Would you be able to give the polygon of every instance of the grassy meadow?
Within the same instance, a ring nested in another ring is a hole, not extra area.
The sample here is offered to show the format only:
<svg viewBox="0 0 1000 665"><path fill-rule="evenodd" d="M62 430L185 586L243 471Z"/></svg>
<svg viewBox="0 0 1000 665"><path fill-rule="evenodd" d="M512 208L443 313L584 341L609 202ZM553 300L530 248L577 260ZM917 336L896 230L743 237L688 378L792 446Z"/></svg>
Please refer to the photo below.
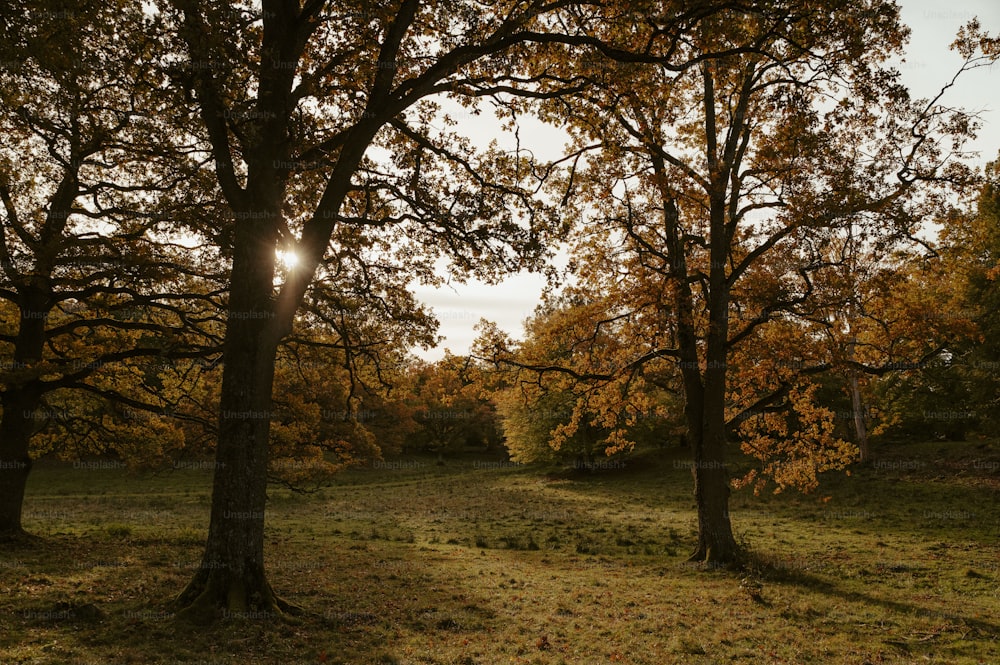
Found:
<svg viewBox="0 0 1000 665"><path fill-rule="evenodd" d="M331 486L307 495L271 488L266 547L270 579L277 592L306 611L298 617L224 616L211 625L193 625L173 618L170 603L199 565L210 500L210 471L193 467L142 475L106 465L41 465L31 478L25 526L40 539L31 545L0 545L0 663L47 664L430 664L486 664L947 663L1000 663L1000 444L974 440L966 443L933 442L881 448L874 463L826 477L817 493L757 496L735 491L731 500L734 527L755 556L745 572L710 570L686 563L696 529L690 472L682 450L665 450L596 473L518 467L488 458L454 459L439 467L432 458L404 458L345 473Z"/></svg>

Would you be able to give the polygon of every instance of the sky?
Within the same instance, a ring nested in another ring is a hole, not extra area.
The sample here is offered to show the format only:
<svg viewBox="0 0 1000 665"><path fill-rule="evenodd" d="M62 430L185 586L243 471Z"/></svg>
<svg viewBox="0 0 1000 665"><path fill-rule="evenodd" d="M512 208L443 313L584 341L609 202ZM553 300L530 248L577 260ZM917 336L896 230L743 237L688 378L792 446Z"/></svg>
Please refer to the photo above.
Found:
<svg viewBox="0 0 1000 665"><path fill-rule="evenodd" d="M497 323L501 329L516 338L521 337L523 320L532 313L545 287L545 279L539 275L520 273L510 277L498 285L489 285L473 280L463 284L451 284L438 288L414 286L417 297L433 309L440 322L439 334L445 338L436 348L428 350L414 349L414 355L429 360L441 359L446 349L456 354L467 354L476 336L474 325L483 318ZM995 0L901 0L901 20L912 29L904 63L896 65L914 97L933 97L961 66L962 58L948 48L959 28L974 17L978 17L983 27L992 34L1000 34L1000 3ZM1000 64L963 74L956 85L947 92L941 103L981 113L983 123L978 138L967 147L980 153L976 163L983 164L996 158L1000 148ZM560 156L565 141L561 133L538 123L529 123L521 129L521 146L530 148L542 159ZM497 136L501 144L511 137Z"/></svg>

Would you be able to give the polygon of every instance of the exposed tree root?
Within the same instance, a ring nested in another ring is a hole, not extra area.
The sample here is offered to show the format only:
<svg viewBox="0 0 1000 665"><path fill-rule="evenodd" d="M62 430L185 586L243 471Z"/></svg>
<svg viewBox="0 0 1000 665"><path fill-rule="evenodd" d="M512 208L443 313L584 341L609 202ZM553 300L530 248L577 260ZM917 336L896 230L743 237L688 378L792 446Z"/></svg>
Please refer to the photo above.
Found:
<svg viewBox="0 0 1000 665"><path fill-rule="evenodd" d="M201 568L175 601L177 618L195 623L204 624L220 620L275 620L303 614L303 609L277 596L261 571L244 576L237 576L222 568L212 569Z"/></svg>
<svg viewBox="0 0 1000 665"><path fill-rule="evenodd" d="M702 540L686 561L693 563L701 563L710 568L732 569L738 569L742 566L744 559L743 553L735 543L725 547L714 546Z"/></svg>

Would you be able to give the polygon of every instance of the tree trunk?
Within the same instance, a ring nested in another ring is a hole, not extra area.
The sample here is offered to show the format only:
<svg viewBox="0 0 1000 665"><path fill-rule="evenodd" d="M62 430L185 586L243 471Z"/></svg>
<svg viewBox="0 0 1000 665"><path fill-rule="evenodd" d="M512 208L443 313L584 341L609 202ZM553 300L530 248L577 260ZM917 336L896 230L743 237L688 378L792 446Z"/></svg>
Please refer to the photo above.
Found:
<svg viewBox="0 0 1000 665"><path fill-rule="evenodd" d="M176 601L182 608L180 614L196 620L223 618L269 618L290 607L275 596L266 578L263 558L264 524L272 389L277 342L271 298L276 242L272 221L264 214L261 219L245 219L237 223L228 320L223 355L224 367L220 406L219 432L215 466L209 534L200 569Z"/></svg>
<svg viewBox="0 0 1000 665"><path fill-rule="evenodd" d="M689 282L686 278L674 280L672 296L677 316L677 343L685 397L685 416L688 431L682 437L683 444L691 446L693 457L694 494L698 513L698 543L689 560L723 565L735 562L740 554L732 532L728 507L729 480L725 467L725 397L728 319L725 275L720 273L721 260L712 263L713 299L711 306L712 326L706 350L706 364L703 372L699 358L699 342L695 325L695 302ZM677 275L687 275L685 249L676 204L668 190L664 190L664 226L668 230L669 252ZM660 158L653 159L657 174L666 175L665 166Z"/></svg>
<svg viewBox="0 0 1000 665"><path fill-rule="evenodd" d="M722 566L737 563L740 553L731 529L728 501L730 493L728 473L725 466L726 424L725 414L729 331L730 284L726 270L734 229L727 225L728 216L727 195L737 196L736 191L729 191L729 173L733 166L733 145L728 138L721 150L717 140L716 101L713 70L707 63L703 68L705 120L706 154L710 183L706 190L709 200L709 255L710 261L706 297L709 317L704 346L705 365L702 370L701 390L696 410L688 416L701 416L693 443L695 491L699 528L698 543L689 560ZM696 347L687 353L690 358L698 357ZM693 335L689 333L686 337L690 345Z"/></svg>
<svg viewBox="0 0 1000 665"><path fill-rule="evenodd" d="M298 63L313 28L302 24L299 3L264 2L255 114L258 121L245 141L246 185L242 186L233 169L229 130L224 121L228 100L212 74L195 78L201 114L213 145L218 183L237 219L230 284L229 316L223 348L223 379L210 526L201 567L177 600L180 615L198 619L222 614L234 617L265 618L294 608L276 597L267 581L263 564L264 519L274 367L278 343L291 329L295 314L328 247L340 208L352 185L352 178L377 131L398 111L381 111L385 98L368 110L375 114L355 124L343 142L317 207L304 227L298 244L300 263L275 295L275 255L289 175L281 165L290 161L290 118L299 100L293 94ZM195 60L213 61L213 49L206 41L213 32L197 3L178 2L184 15L184 37ZM409 3L411 13L416 11L417 3Z"/></svg>
<svg viewBox="0 0 1000 665"><path fill-rule="evenodd" d="M22 516L26 487L32 464L29 445L35 429L35 421L41 395L37 381L29 377L21 383L15 381L5 386L0 401L3 411L0 421L0 541L24 536ZM13 356L13 374L24 370L41 359L45 338L45 324L50 300L42 289L26 289L22 294L18 331Z"/></svg>
<svg viewBox="0 0 1000 665"><path fill-rule="evenodd" d="M688 440L692 443L694 488L698 517L698 543L688 560L722 566L738 563L740 552L732 531L728 503L730 493L730 481L725 464L725 415L724 388L720 391L717 386L720 377L714 375L725 368L715 368L710 364L706 372L705 389L688 395L688 419L689 423Z"/></svg>
<svg viewBox="0 0 1000 665"><path fill-rule="evenodd" d="M689 560L722 566L738 562L740 552L732 531L728 506L730 491L728 473L725 466L724 443L710 440L706 437L694 444L694 487L698 516L698 543Z"/></svg>
<svg viewBox="0 0 1000 665"><path fill-rule="evenodd" d="M851 369L849 379L849 384L852 402L852 414L856 437L856 443L859 449L859 462L867 462L870 458L867 424L863 410L863 403L857 370ZM855 361L856 338L852 338L849 342L847 348L847 357L849 361ZM848 311L848 326L854 317L852 304Z"/></svg>
<svg viewBox="0 0 1000 665"><path fill-rule="evenodd" d="M0 424L0 541L18 538L25 535L22 525L22 514L26 487L32 463L29 453L29 444L32 427L32 419L35 409L27 404L23 394L8 392L3 395L3 415Z"/></svg>
<svg viewBox="0 0 1000 665"><path fill-rule="evenodd" d="M868 437L867 426L859 383L857 375L852 373L850 380L850 387L852 399L853 416L853 420L855 428L856 440L859 450L859 462L867 462L870 458L870 449Z"/></svg>
<svg viewBox="0 0 1000 665"><path fill-rule="evenodd" d="M8 540L25 536L22 524L22 513L27 482L32 465L29 449L29 444L34 428L34 420L38 406L38 399L35 391L27 387L18 387L4 392L2 401L3 413L0 423L0 540Z"/></svg>

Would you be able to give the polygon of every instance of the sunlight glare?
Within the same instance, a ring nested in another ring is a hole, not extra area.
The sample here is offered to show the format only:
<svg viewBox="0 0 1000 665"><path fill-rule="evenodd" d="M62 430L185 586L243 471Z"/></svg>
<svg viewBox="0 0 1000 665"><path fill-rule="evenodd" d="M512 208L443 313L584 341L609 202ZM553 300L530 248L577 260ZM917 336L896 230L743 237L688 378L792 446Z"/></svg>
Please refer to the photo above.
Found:
<svg viewBox="0 0 1000 665"><path fill-rule="evenodd" d="M279 262L285 270L293 270L299 263L299 258L295 252L290 250L278 250L276 254Z"/></svg>

